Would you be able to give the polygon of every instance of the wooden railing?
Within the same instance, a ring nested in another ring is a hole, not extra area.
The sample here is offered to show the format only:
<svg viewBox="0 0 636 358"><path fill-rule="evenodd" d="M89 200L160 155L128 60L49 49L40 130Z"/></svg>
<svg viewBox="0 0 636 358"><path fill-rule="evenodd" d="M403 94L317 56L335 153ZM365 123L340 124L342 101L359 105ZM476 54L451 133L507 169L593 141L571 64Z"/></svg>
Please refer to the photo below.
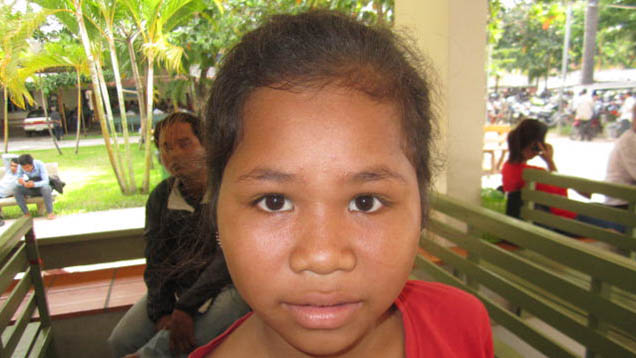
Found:
<svg viewBox="0 0 636 358"><path fill-rule="evenodd" d="M514 334L538 351L549 357L576 357L581 356L565 345L550 332L560 332L585 348L585 357L634 357L636 353L636 262L629 259L519 220L482 208L463 203L444 195L434 195L432 202L432 216L421 238L420 247L445 262L442 266L418 256L415 274L420 277L430 277L473 293L485 304L493 321ZM505 250L485 240L485 236L501 238L517 246L517 250ZM513 348L497 339L496 344L497 356L515 356ZM537 319L549 325L549 332L530 323L530 319ZM468 253L466 257L456 254L452 246L462 247Z"/></svg>
<svg viewBox="0 0 636 358"><path fill-rule="evenodd" d="M523 175L526 185L522 192L522 198L524 202L521 213L522 218L534 222L569 233L601 241L612 246L625 256L633 255L636 251L636 187L597 181L557 174L539 170L525 169ZM592 194L596 193L622 199L628 203L628 210L619 209L595 203L588 203L577 201L572 199L535 190L536 183L542 183L566 188L570 188L580 192ZM577 220L568 219L560 216L554 215L547 211L538 209L536 204L564 209L582 215L599 219L621 225L626 229L624 233L613 230L609 230Z"/></svg>
<svg viewBox="0 0 636 358"><path fill-rule="evenodd" d="M40 268L40 257L32 228L33 222L31 217L19 219L0 236L0 293L6 293L6 297L0 304L0 357L28 356L39 357L44 355L52 342L51 320L49 314ZM14 277L20 273L24 275L15 283ZM32 320L37 310L38 320Z"/></svg>

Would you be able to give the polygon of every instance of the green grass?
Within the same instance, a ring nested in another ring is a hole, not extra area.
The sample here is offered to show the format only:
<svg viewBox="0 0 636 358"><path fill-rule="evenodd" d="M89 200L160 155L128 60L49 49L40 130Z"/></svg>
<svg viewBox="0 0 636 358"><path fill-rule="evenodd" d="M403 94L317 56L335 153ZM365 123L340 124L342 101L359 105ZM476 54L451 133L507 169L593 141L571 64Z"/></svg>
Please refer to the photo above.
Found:
<svg viewBox="0 0 636 358"><path fill-rule="evenodd" d="M505 209L506 201L504 193L496 189L488 188L481 188L481 206L500 213L505 214Z"/></svg>
<svg viewBox="0 0 636 358"><path fill-rule="evenodd" d="M55 149L26 151L16 151L17 154L30 153L33 157L46 163L51 162L57 162L59 178L67 184L64 189L64 194L58 194L54 204L54 212L58 215L107 210L112 209L144 206L149 194L122 195L116 180L104 146L100 146L80 147L78 155L74 154L74 148L62 148L63 155L59 155ZM132 145L133 164L137 186L141 187L144 168L144 150L139 150L137 145ZM151 191L162 179L162 169L153 155L154 168L150 171L150 185ZM18 206L2 208L4 218L16 218L22 215ZM37 215L35 205L30 205L30 209L33 215Z"/></svg>
<svg viewBox="0 0 636 358"><path fill-rule="evenodd" d="M572 129L572 125L570 124L566 124L562 126L561 125L560 131L558 131L556 126L554 129L554 131L558 133L557 134L564 136L568 136L570 133Z"/></svg>
<svg viewBox="0 0 636 358"><path fill-rule="evenodd" d="M496 189L488 188L481 188L481 206L488 209L504 214L505 214L506 199L504 193ZM484 239L492 243L496 243L502 241L502 239L488 233L483 233L482 236Z"/></svg>

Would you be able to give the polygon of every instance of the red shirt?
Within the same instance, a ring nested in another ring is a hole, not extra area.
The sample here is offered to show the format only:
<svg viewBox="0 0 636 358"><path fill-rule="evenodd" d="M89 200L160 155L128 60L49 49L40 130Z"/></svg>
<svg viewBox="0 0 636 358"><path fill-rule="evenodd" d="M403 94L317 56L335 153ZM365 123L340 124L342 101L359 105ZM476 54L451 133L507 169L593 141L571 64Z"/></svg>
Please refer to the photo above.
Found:
<svg viewBox="0 0 636 358"><path fill-rule="evenodd" d="M535 166L528 165L524 163L513 164L507 161L502 168L502 176L503 188L505 192L511 192L520 191L525 186L525 182L522 177L523 170L527 168L533 169L544 170L543 168ZM561 187L540 183L536 183L536 190L567 197L567 189ZM577 214L569 211L558 208L552 208L551 206L550 210L553 214L572 219L576 218Z"/></svg>
<svg viewBox="0 0 636 358"><path fill-rule="evenodd" d="M492 335L487 312L481 302L473 296L461 290L435 282L408 281L404 288L394 303L402 315L405 337L405 350L407 358L440 357L493 358L494 354L492 342ZM249 313L236 322L222 334L206 345L195 350L189 357L194 358L202 358L211 352L234 330L253 314Z"/></svg>

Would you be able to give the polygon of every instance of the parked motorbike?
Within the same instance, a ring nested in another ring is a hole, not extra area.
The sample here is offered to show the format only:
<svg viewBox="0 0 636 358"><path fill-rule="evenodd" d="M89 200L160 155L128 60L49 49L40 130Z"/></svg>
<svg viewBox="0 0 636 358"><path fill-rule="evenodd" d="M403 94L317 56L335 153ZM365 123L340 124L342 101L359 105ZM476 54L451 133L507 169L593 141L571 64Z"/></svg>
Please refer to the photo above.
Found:
<svg viewBox="0 0 636 358"><path fill-rule="evenodd" d="M602 133L602 127L598 116L596 116L591 119L587 121L583 121L576 119L573 124L569 136L569 138L573 140L590 141L595 138L598 134Z"/></svg>

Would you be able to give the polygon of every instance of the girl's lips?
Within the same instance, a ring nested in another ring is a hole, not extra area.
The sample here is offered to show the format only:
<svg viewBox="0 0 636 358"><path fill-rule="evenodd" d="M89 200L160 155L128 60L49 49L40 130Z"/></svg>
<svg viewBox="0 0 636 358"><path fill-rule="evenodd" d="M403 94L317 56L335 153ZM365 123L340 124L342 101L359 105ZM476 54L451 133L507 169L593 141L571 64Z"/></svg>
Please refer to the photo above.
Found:
<svg viewBox="0 0 636 358"><path fill-rule="evenodd" d="M354 302L346 302L331 304L319 304L309 303L305 304L293 303L283 303L283 307L289 311L296 322L302 327L307 329L324 330L330 330L340 328L353 318L356 313L362 306L361 302L358 301Z"/></svg>

